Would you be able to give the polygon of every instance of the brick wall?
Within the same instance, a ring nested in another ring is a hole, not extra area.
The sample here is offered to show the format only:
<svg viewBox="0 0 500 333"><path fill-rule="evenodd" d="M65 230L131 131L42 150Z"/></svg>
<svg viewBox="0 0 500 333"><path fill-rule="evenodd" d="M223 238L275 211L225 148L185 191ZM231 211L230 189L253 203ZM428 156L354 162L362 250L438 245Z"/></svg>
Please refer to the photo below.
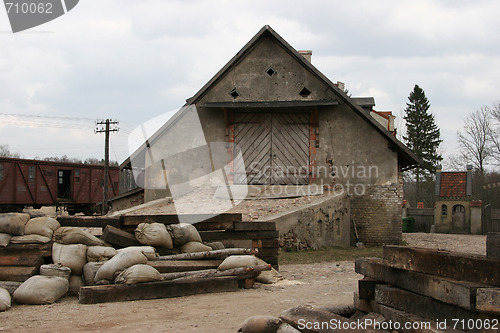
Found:
<svg viewBox="0 0 500 333"><path fill-rule="evenodd" d="M384 185L370 185L366 186L365 194L361 196L355 196L351 197L351 219L355 222L359 235L359 239L367 245L400 244L402 239L402 230L401 226L402 214L402 202L403 196L402 181L400 180L398 184ZM356 239L353 226L351 224L351 245L356 244Z"/></svg>

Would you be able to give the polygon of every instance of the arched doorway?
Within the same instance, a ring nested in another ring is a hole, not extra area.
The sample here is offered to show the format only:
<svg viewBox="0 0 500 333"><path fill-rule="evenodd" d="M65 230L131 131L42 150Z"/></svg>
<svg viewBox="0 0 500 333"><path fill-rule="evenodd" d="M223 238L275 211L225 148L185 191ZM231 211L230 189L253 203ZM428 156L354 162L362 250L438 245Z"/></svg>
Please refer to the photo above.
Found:
<svg viewBox="0 0 500 333"><path fill-rule="evenodd" d="M453 232L462 233L467 233L469 232L465 217L465 207L462 205L454 205L452 211L452 230Z"/></svg>

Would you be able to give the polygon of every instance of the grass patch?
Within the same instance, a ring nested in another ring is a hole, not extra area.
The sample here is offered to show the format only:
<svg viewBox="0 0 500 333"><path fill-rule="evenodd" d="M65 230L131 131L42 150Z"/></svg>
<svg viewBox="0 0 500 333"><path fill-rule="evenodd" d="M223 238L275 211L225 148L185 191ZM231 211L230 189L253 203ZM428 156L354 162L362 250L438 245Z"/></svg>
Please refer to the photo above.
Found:
<svg viewBox="0 0 500 333"><path fill-rule="evenodd" d="M355 247L344 248L338 247L332 247L328 248L323 248L316 250L312 250L294 251L288 252L280 250L279 259L279 264L305 264L336 261L353 261L357 258L362 257L382 257L382 247L359 248Z"/></svg>

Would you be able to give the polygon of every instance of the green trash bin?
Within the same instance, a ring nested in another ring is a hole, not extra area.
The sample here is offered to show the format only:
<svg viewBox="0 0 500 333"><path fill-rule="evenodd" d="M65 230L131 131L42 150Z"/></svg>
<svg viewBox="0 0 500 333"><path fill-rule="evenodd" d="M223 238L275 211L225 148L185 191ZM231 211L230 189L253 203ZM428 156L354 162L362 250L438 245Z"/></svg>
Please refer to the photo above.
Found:
<svg viewBox="0 0 500 333"><path fill-rule="evenodd" d="M405 217L404 219L403 217L402 230L402 231L408 233L412 233L414 230L415 219L412 217Z"/></svg>

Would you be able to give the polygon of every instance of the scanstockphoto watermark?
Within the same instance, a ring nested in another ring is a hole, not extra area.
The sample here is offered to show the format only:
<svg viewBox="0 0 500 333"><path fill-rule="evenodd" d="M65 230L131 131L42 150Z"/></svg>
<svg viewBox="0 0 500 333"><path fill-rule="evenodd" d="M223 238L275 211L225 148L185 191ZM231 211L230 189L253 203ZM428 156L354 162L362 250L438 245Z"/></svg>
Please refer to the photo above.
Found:
<svg viewBox="0 0 500 333"><path fill-rule="evenodd" d="M263 165L259 162L252 162L247 171L251 176L252 179L279 179L287 181L289 184L300 185L312 179L317 181L311 185L324 187L329 191L336 195L346 194L350 196L363 196L366 192L366 184L370 183L374 180L379 178L379 170L378 166L372 165L357 165L353 162L348 165L336 166L338 165L311 166L307 165L303 166L280 166L267 164ZM282 190L280 187L273 190L278 191Z"/></svg>
<svg viewBox="0 0 500 333"><path fill-rule="evenodd" d="M367 319L363 320L359 319L355 321L341 320L333 318L328 321L310 321L303 319L298 319L298 330L330 330L334 331L339 330L360 330L362 331L371 329L376 330L394 331L403 330L430 330L434 327L430 321L399 322L390 320L386 321L379 321L375 319Z"/></svg>
<svg viewBox="0 0 500 333"><path fill-rule="evenodd" d="M79 0L40 0L36 1L22 0L3 0L13 33L23 31L43 24L53 20L65 14L74 8L78 4Z"/></svg>

